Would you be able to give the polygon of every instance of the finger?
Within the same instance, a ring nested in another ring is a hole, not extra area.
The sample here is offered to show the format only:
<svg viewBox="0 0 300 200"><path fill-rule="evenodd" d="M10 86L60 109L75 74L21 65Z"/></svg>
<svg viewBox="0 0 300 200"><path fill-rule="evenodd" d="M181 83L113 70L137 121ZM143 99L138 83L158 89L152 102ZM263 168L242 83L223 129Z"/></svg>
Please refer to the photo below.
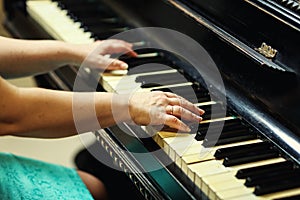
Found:
<svg viewBox="0 0 300 200"><path fill-rule="evenodd" d="M128 69L128 64L122 61L116 59L106 58L104 62L105 62L107 67L106 69L109 70L124 70Z"/></svg>
<svg viewBox="0 0 300 200"><path fill-rule="evenodd" d="M127 55L133 57L138 57L138 55L135 51L131 50L127 52Z"/></svg>
<svg viewBox="0 0 300 200"><path fill-rule="evenodd" d="M111 53L125 53L129 56L136 57L139 55L132 49L133 45L133 44L126 42L122 40L111 40L112 44L113 43L115 44L110 46L112 47L110 49Z"/></svg>
<svg viewBox="0 0 300 200"><path fill-rule="evenodd" d="M206 112L202 109L201 109L192 103L183 98L183 97L176 95L175 96L173 95L168 94L169 96L173 96L167 100L169 100L169 104L172 105L177 105L182 107L188 110L189 110L195 114L200 115L202 115Z"/></svg>
<svg viewBox="0 0 300 200"><path fill-rule="evenodd" d="M186 132L190 132L191 130L188 126L176 117L171 115L166 115L166 117L165 124L172 128L178 129L178 130Z"/></svg>
<svg viewBox="0 0 300 200"><path fill-rule="evenodd" d="M133 45L129 43L125 42L124 47L125 47L124 52L126 52L127 55L133 57L137 57L138 56L137 52L136 52L132 49Z"/></svg>
<svg viewBox="0 0 300 200"><path fill-rule="evenodd" d="M164 94L168 97L174 98L181 97L171 92L164 92Z"/></svg>
<svg viewBox="0 0 300 200"><path fill-rule="evenodd" d="M180 106L194 113L195 114L199 115L203 115L205 112L204 110L195 105L188 101L184 99L182 99L180 103Z"/></svg>
<svg viewBox="0 0 300 200"><path fill-rule="evenodd" d="M111 49L110 49L109 53L112 54L121 54L119 53L127 55L129 57L138 57L138 55L135 51L130 48L124 47L117 47L119 48Z"/></svg>
<svg viewBox="0 0 300 200"><path fill-rule="evenodd" d="M202 119L203 118L199 116L180 106L172 106L172 108L167 108L171 111L167 114L173 115L177 117L181 117L180 118L185 120L190 121L200 122Z"/></svg>
<svg viewBox="0 0 300 200"><path fill-rule="evenodd" d="M166 113L172 115L173 115L173 106L169 105L167 106L166 107Z"/></svg>

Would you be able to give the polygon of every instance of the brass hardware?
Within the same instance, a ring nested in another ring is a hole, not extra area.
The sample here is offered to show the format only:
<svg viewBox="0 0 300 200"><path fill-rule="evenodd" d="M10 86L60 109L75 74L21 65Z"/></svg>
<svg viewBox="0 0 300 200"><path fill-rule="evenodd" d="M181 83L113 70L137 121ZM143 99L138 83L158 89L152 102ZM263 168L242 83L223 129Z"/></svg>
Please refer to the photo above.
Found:
<svg viewBox="0 0 300 200"><path fill-rule="evenodd" d="M261 46L259 48L255 48L255 50L259 52L259 53L263 55L267 58L270 58L271 59L275 57L277 52L277 50L275 49L263 42Z"/></svg>

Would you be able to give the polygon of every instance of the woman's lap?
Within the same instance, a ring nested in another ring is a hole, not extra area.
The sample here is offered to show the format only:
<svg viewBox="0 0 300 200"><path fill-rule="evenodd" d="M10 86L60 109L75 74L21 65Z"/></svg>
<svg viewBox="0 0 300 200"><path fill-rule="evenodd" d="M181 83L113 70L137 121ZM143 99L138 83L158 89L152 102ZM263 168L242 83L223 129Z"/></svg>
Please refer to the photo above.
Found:
<svg viewBox="0 0 300 200"><path fill-rule="evenodd" d="M1 199L50 199L70 199L74 200L79 199L93 199L90 193L75 169L69 168L62 166L48 163L7 153L0 153L0 195Z"/></svg>

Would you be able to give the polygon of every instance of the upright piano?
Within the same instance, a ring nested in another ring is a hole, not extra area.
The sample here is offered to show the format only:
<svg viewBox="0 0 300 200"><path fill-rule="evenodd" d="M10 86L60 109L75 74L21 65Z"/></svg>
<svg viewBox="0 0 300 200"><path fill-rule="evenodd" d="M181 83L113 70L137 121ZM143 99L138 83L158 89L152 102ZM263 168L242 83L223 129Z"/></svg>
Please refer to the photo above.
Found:
<svg viewBox="0 0 300 200"><path fill-rule="evenodd" d="M78 70L78 67L69 65L35 78L41 87L63 90L73 90L74 83L79 75L80 84L86 84L86 90L91 79L100 80L98 90L120 93L130 91L131 85L141 91L153 91L157 90L174 92L192 101L206 111L200 124L192 125L192 133L180 133L170 128L142 127L123 123L94 133L98 141L92 148L102 148L114 165L121 170L135 187L140 196L135 198L154 199L228 199L232 200L247 199L300 199L300 90L299 86L300 62L300 2L296 0L153 0L64 0L60 1L42 0L5 0L4 4L6 15L4 24L14 37L30 39L54 39L77 43L87 43L112 37L117 34L143 27L139 35L141 39L130 41L138 47L138 58L119 57L129 64L129 70L99 74L92 70ZM214 73L206 75L188 60L172 51L172 44L166 42L167 38L155 33L156 28L175 31L197 42L210 57L201 61L204 52L195 52L189 43L180 43L180 50L192 54L200 54L197 62L209 71L213 63L222 78L222 85L214 81ZM201 154L203 149L210 149L206 154ZM142 69L137 66L148 65ZM194 95L188 93L191 88Z"/></svg>

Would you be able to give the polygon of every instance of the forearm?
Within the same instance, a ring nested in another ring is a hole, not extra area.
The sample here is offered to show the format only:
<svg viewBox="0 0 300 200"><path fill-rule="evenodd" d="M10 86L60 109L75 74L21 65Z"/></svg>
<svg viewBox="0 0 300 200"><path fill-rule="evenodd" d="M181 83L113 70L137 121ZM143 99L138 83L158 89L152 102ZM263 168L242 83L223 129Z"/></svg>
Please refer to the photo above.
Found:
<svg viewBox="0 0 300 200"><path fill-rule="evenodd" d="M0 75L10 78L36 74L46 72L69 63L71 64L77 62L82 58L76 55L76 51L73 45L65 43L60 41L44 40L20 40L2 37L0 37L0 55L1 59L0 68Z"/></svg>
<svg viewBox="0 0 300 200"><path fill-rule="evenodd" d="M12 99L5 105L1 111L3 115L2 117L0 130L2 131L1 135L14 135L26 137L47 138L56 138L70 136L79 133L96 130L113 125L117 122L126 121L126 117L121 115L113 116L112 103L113 94L107 93L76 93L61 91L52 91L39 88L22 88L15 91ZM117 102L116 107L117 110L121 110L125 107L126 109L126 103Z"/></svg>

